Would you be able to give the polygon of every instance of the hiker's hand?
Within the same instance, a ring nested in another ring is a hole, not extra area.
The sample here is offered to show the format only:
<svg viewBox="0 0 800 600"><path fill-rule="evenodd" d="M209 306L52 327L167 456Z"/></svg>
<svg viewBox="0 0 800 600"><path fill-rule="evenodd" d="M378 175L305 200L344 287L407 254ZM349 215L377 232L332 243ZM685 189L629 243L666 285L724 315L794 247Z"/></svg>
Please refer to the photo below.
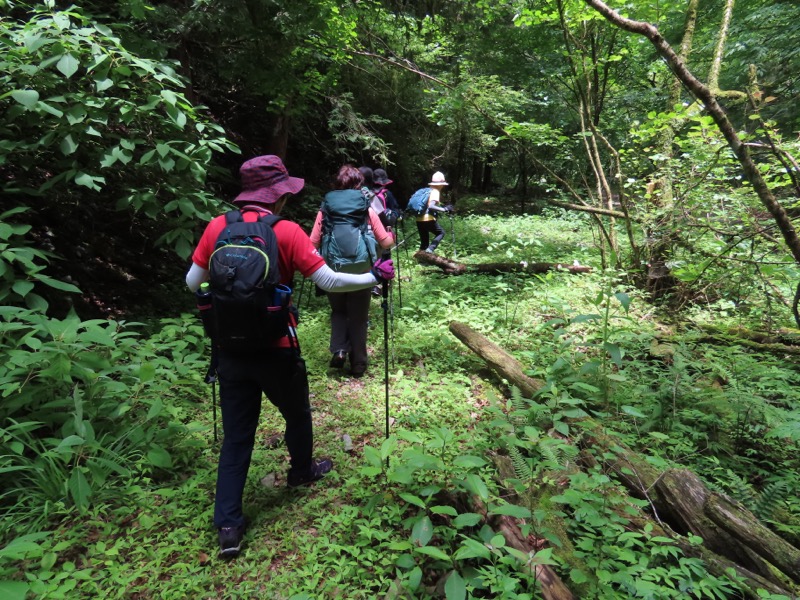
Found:
<svg viewBox="0 0 800 600"><path fill-rule="evenodd" d="M388 259L380 258L375 262L371 271L372 274L376 279L378 283L388 282L395 277L395 271L392 259Z"/></svg>
<svg viewBox="0 0 800 600"><path fill-rule="evenodd" d="M443 209L446 213L451 214L455 213L454 212L454 207L451 205L446 205L448 206L444 206Z"/></svg>

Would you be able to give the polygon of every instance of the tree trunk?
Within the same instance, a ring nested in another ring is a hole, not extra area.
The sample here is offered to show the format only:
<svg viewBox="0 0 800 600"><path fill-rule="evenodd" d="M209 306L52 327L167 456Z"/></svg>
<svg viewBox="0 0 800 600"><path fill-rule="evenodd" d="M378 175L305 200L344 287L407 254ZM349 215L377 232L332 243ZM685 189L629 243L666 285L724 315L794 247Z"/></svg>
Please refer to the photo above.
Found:
<svg viewBox="0 0 800 600"><path fill-rule="evenodd" d="M588 464L596 463L596 456L601 456L605 469L616 477L635 497L649 501L655 520L680 534L690 532L703 538L705 551L715 565L734 566L746 579L745 585L752 590L763 587L762 581L767 581L774 592L790 596L800 582L800 550L762 525L751 512L726 497L708 489L696 474L686 469L670 469L661 473L635 452L625 447L615 438L606 434L604 426L588 418L581 421L582 429L581 444L583 461ZM450 322L450 331L486 362L499 375L520 389L522 395L530 398L544 385L543 381L528 377L519 362L486 338L462 323Z"/></svg>
<svg viewBox="0 0 800 600"><path fill-rule="evenodd" d="M553 270L562 270L574 274L592 272L592 267L559 263L488 263L469 265L457 262L435 254L423 251L418 251L413 256L420 264L439 267L448 275L458 275L466 273L493 274L510 273L543 273Z"/></svg>
<svg viewBox="0 0 800 600"><path fill-rule="evenodd" d="M796 262L800 265L800 238L786 212L778 202L763 178L746 145L741 141L723 109L719 104L711 91L705 86L688 70L683 62L653 25L625 18L611 9L601 0L584 0L585 3L595 9L608 20L622 29L647 37L659 53L667 62L673 72L694 95L704 104L739 161L746 177L753 187L760 200L770 213L781 232L786 243Z"/></svg>

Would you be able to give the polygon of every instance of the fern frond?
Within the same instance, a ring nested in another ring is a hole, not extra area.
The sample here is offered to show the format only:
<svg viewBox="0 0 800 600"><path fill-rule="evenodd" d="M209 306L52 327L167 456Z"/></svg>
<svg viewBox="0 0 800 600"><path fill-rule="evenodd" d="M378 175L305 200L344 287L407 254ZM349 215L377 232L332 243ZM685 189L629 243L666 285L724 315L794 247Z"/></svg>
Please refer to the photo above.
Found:
<svg viewBox="0 0 800 600"><path fill-rule="evenodd" d="M776 481L766 486L757 497L752 509L754 514L762 521L768 520L772 520L776 512L779 508L783 508L783 505L788 498L790 493L789 487L786 481Z"/></svg>
<svg viewBox="0 0 800 600"><path fill-rule="evenodd" d="M526 481L532 480L534 475L534 470L532 465L532 461L524 456L520 450L516 446L510 445L508 448L508 452L517 477L521 480Z"/></svg>

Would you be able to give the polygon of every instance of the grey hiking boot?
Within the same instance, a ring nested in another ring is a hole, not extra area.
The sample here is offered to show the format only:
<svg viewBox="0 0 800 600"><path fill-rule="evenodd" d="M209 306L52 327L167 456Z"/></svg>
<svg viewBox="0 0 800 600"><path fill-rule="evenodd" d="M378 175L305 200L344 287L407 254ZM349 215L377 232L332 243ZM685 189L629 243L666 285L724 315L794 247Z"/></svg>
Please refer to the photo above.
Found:
<svg viewBox="0 0 800 600"><path fill-rule="evenodd" d="M223 527L219 528L219 534L220 556L230 558L237 556L240 553L245 529L244 525L234 527Z"/></svg>
<svg viewBox="0 0 800 600"><path fill-rule="evenodd" d="M287 486L293 488L309 484L320 479L326 474L332 470L333 466L332 460L328 458L318 459L313 461L311 467L305 472L298 472L290 470L287 477Z"/></svg>

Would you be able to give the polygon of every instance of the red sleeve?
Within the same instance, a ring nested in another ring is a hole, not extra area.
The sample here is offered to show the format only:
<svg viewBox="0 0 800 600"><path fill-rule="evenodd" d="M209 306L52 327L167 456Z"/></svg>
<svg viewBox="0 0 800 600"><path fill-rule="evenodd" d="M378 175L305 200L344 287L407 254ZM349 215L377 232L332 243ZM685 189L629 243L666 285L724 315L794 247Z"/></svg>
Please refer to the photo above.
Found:
<svg viewBox="0 0 800 600"><path fill-rule="evenodd" d="M308 236L297 223L283 219L277 223L274 229L278 239L281 282L285 284L290 284L295 271L300 272L304 277L308 277L316 271L324 264L324 260L312 243Z"/></svg>
<svg viewBox="0 0 800 600"><path fill-rule="evenodd" d="M310 240L313 245L318 249L321 243L322 231L322 222L323 216L321 211L319 211L316 217L315 222L310 235Z"/></svg>
<svg viewBox="0 0 800 600"><path fill-rule="evenodd" d="M224 227L225 221L225 216L221 215L216 217L209 222L192 256L192 262L207 270L209 266L209 260L215 246L220 233Z"/></svg>

